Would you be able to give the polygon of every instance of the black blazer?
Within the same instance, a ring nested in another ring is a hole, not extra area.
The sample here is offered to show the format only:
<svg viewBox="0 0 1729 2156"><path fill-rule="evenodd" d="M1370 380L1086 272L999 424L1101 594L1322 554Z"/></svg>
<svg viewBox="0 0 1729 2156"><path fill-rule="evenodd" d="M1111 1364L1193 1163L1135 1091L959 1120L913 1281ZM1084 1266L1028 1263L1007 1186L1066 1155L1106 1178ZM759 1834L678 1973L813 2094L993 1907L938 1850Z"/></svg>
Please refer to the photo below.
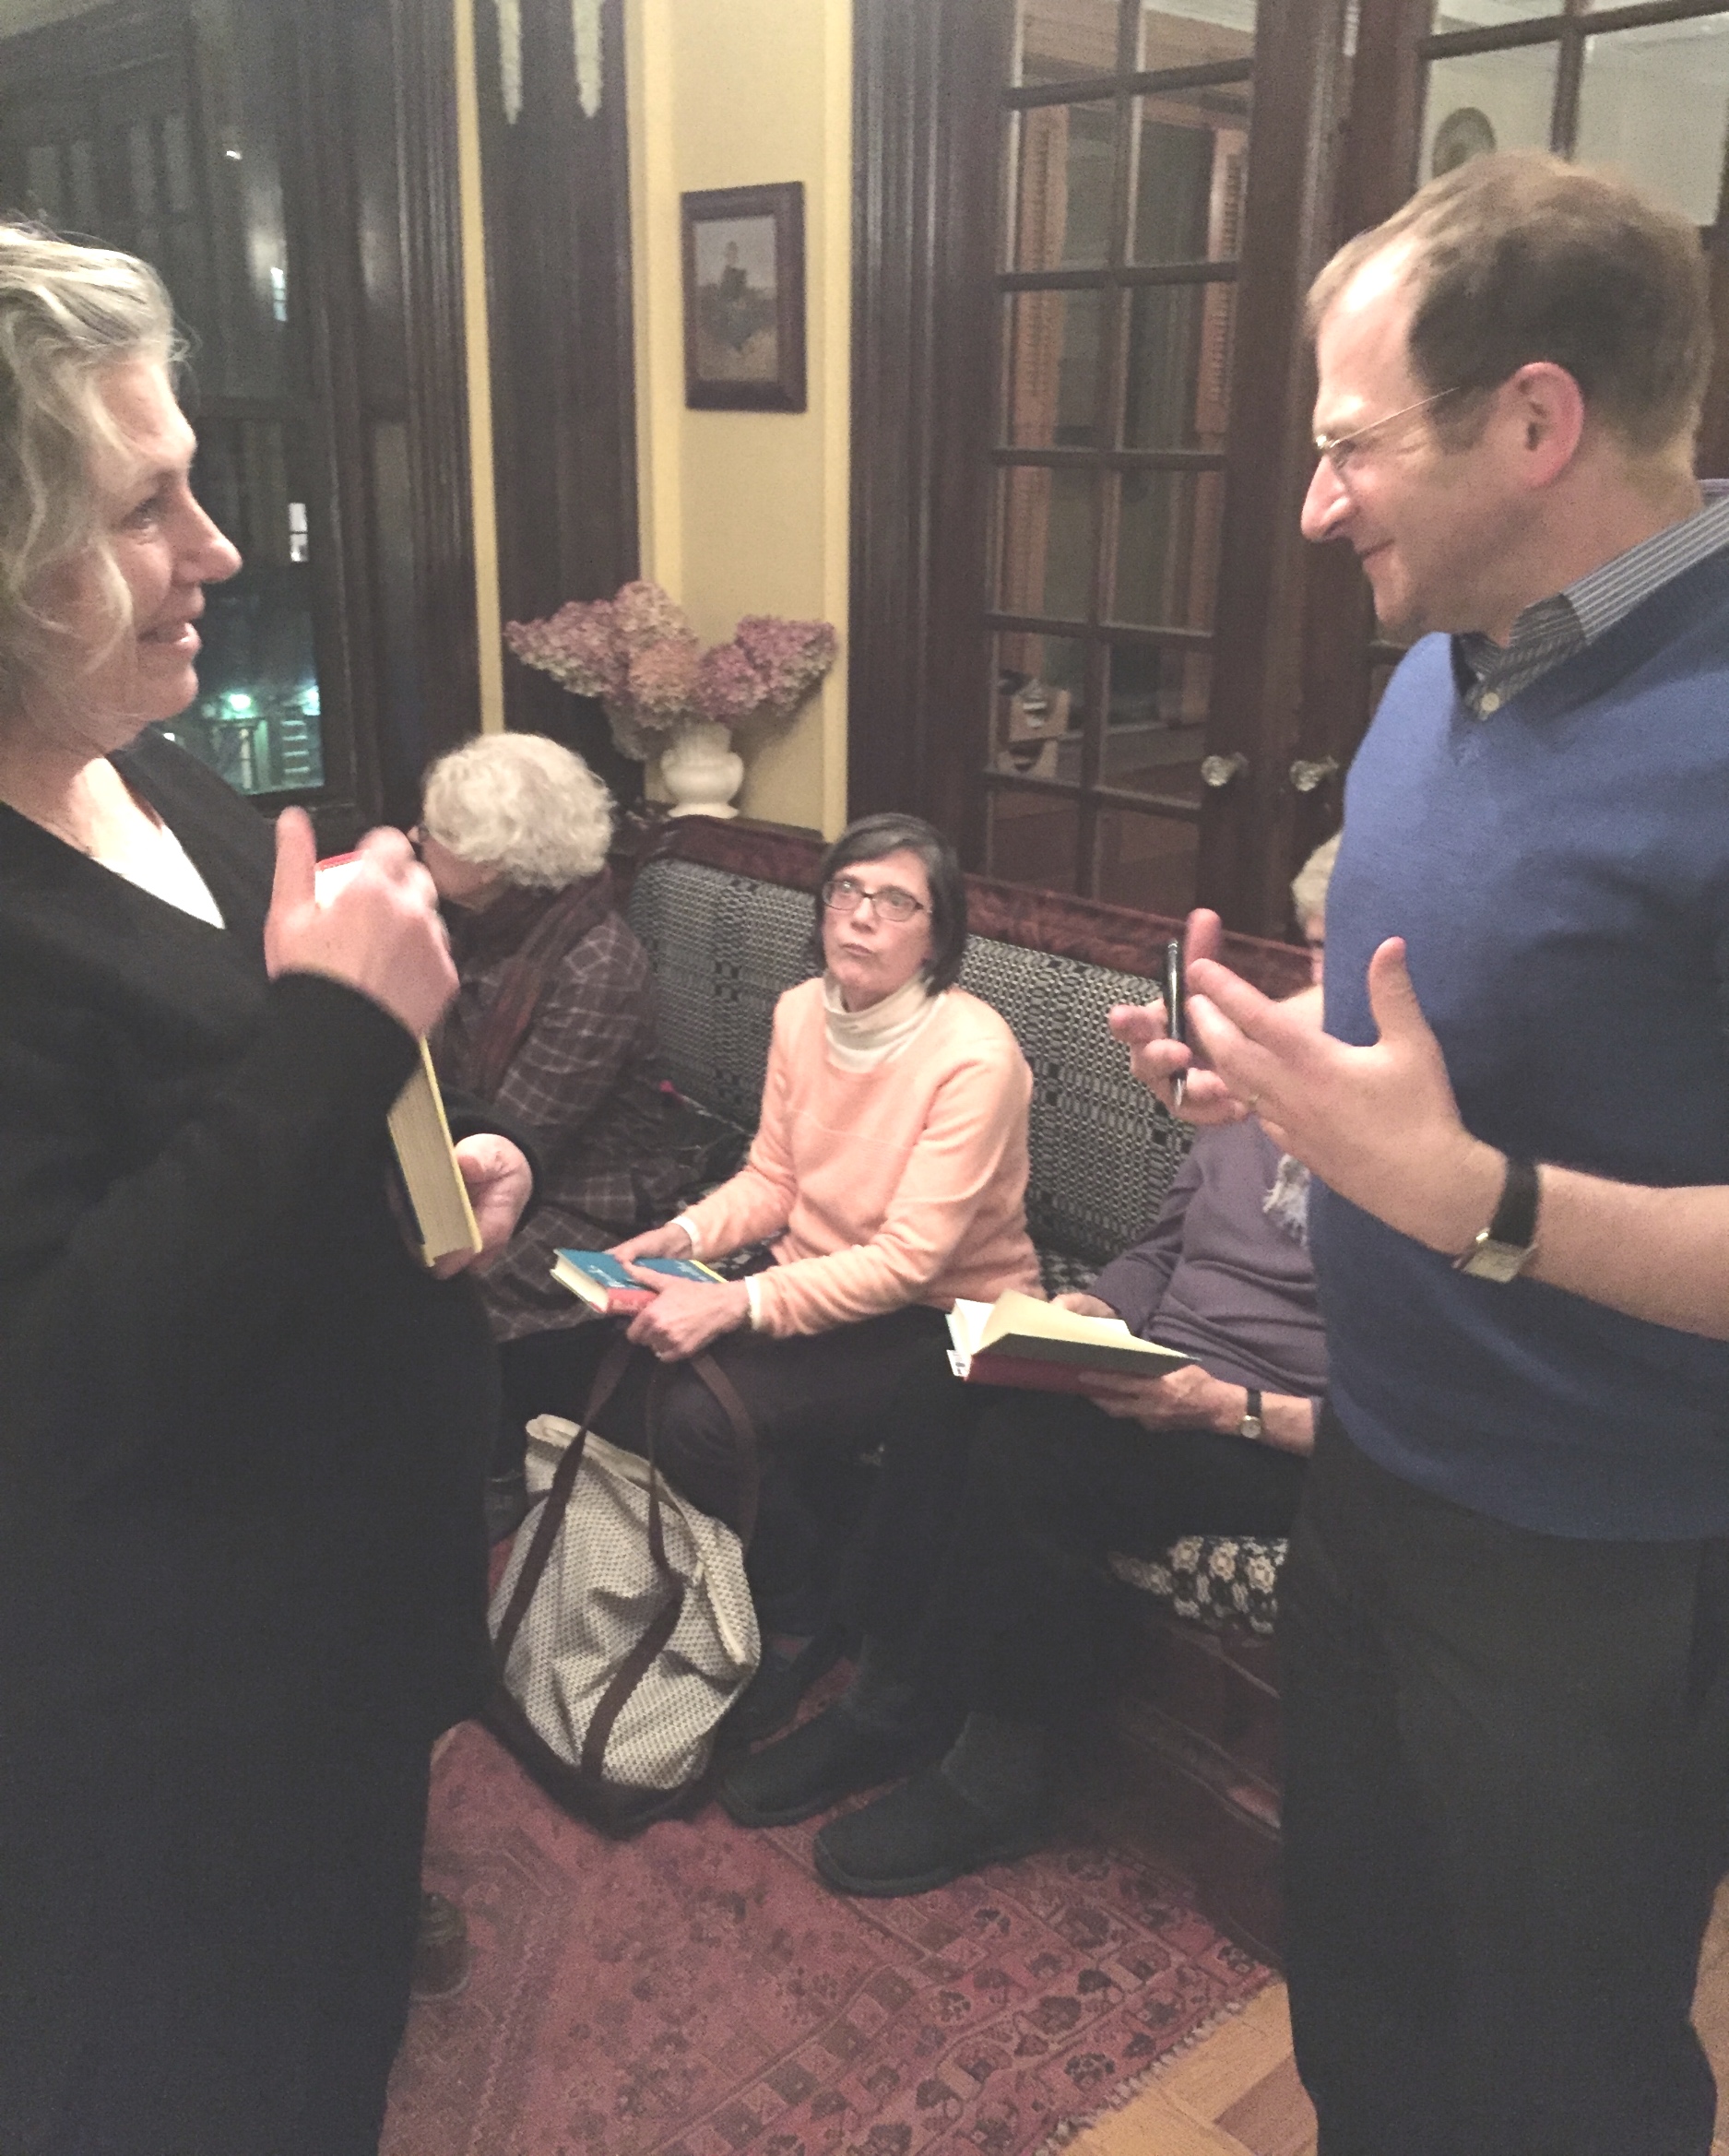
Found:
<svg viewBox="0 0 1729 2156"><path fill-rule="evenodd" d="M311 975L267 980L261 945L273 863L268 827L216 777L171 744L148 736L116 762L183 842L222 909L219 931L158 900L0 807L0 1735L41 1750L168 1713L220 1749L261 1728L317 1737L361 1723L426 1739L475 1707L484 1680L482 1476L496 1411L493 1357L470 1285L430 1278L407 1252L388 1203L385 1111L416 1056L405 1029L361 994Z"/></svg>

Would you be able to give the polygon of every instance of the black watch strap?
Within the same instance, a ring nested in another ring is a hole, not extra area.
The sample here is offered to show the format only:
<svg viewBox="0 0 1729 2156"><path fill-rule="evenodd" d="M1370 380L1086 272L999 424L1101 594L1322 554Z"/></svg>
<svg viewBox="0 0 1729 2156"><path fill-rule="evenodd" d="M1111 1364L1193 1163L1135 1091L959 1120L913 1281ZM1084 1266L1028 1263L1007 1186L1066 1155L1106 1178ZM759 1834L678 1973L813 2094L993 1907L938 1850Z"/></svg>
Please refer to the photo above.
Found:
<svg viewBox="0 0 1729 2156"><path fill-rule="evenodd" d="M1539 1189L1537 1170L1534 1163L1509 1155L1500 1201L1487 1228L1491 1240L1520 1249L1527 1249L1535 1239Z"/></svg>
<svg viewBox="0 0 1729 2156"><path fill-rule="evenodd" d="M1538 1169L1532 1162L1509 1155L1500 1198L1489 1224L1454 1262L1455 1268L1477 1278L1504 1284L1517 1277L1530 1259L1535 1244L1539 1199Z"/></svg>

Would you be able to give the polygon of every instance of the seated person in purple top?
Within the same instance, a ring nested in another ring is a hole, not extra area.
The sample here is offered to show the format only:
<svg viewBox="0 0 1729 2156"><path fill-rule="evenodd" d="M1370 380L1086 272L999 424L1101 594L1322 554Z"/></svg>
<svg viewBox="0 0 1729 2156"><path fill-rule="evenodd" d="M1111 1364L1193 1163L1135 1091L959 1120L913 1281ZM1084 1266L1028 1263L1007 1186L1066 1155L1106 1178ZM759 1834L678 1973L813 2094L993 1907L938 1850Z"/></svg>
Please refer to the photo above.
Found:
<svg viewBox="0 0 1729 2156"><path fill-rule="evenodd" d="M720 1784L721 1801L741 1825L799 1820L864 1787L911 1775L872 1804L828 1824L814 1842L818 1871L839 1890L882 1896L918 1892L1040 1845L1048 1834L1052 1766L1064 1730L1097 1692L1114 1593L1102 1560L1110 1549L1158 1555L1184 1534L1287 1534L1295 1511L1326 1380L1325 1345L1306 1236L1307 1175L1250 1119L1200 1133L1147 1239L1107 1267L1091 1292L1057 1298L1072 1309L1124 1317L1132 1331L1192 1355L1190 1367L1154 1380L1092 1378L1084 1396L930 1383L902 1394L885 1442L882 1476L845 1600L864 1643L850 1689L830 1709L733 1767ZM1292 887L1318 981L1334 839L1308 861Z"/></svg>

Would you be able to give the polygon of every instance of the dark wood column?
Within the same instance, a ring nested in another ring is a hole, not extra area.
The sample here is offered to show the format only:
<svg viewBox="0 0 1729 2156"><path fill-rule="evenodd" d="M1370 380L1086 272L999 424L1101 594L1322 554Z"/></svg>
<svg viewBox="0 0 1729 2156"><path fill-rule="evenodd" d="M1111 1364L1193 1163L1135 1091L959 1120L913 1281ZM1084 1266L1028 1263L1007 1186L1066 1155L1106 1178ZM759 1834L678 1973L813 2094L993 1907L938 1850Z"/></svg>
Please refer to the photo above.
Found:
<svg viewBox="0 0 1729 2156"><path fill-rule="evenodd" d="M502 609L505 620L544 617L567 600L607 597L639 573L624 40L622 0L604 0L599 108L591 117L579 100L569 0L521 0L521 107L514 121L504 112L497 9L477 4L476 18ZM504 676L507 724L563 740L584 754L624 802L641 799L642 765L616 754L601 710L505 655Z"/></svg>
<svg viewBox="0 0 1729 2156"><path fill-rule="evenodd" d="M855 0L855 31L849 813L914 807L954 834L975 866L982 854L981 796L971 776L984 763L989 710L983 534L989 480L994 383L991 278L997 241L997 105L1013 12L1004 0Z"/></svg>

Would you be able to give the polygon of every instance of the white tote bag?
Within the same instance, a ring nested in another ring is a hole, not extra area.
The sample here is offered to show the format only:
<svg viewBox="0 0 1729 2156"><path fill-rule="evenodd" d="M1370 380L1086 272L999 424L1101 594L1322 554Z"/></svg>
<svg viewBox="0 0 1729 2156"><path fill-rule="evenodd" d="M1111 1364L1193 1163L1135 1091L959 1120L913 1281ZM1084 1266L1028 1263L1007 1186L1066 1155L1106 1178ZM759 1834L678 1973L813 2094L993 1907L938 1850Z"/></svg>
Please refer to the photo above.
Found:
<svg viewBox="0 0 1729 2156"><path fill-rule="evenodd" d="M529 1424L531 1479L546 1490L525 1522L490 1610L500 1678L486 1719L558 1801L608 1831L624 1833L680 1809L708 1769L716 1724L758 1666L760 1638L738 1534L682 1499L645 1459L550 1415Z"/></svg>

